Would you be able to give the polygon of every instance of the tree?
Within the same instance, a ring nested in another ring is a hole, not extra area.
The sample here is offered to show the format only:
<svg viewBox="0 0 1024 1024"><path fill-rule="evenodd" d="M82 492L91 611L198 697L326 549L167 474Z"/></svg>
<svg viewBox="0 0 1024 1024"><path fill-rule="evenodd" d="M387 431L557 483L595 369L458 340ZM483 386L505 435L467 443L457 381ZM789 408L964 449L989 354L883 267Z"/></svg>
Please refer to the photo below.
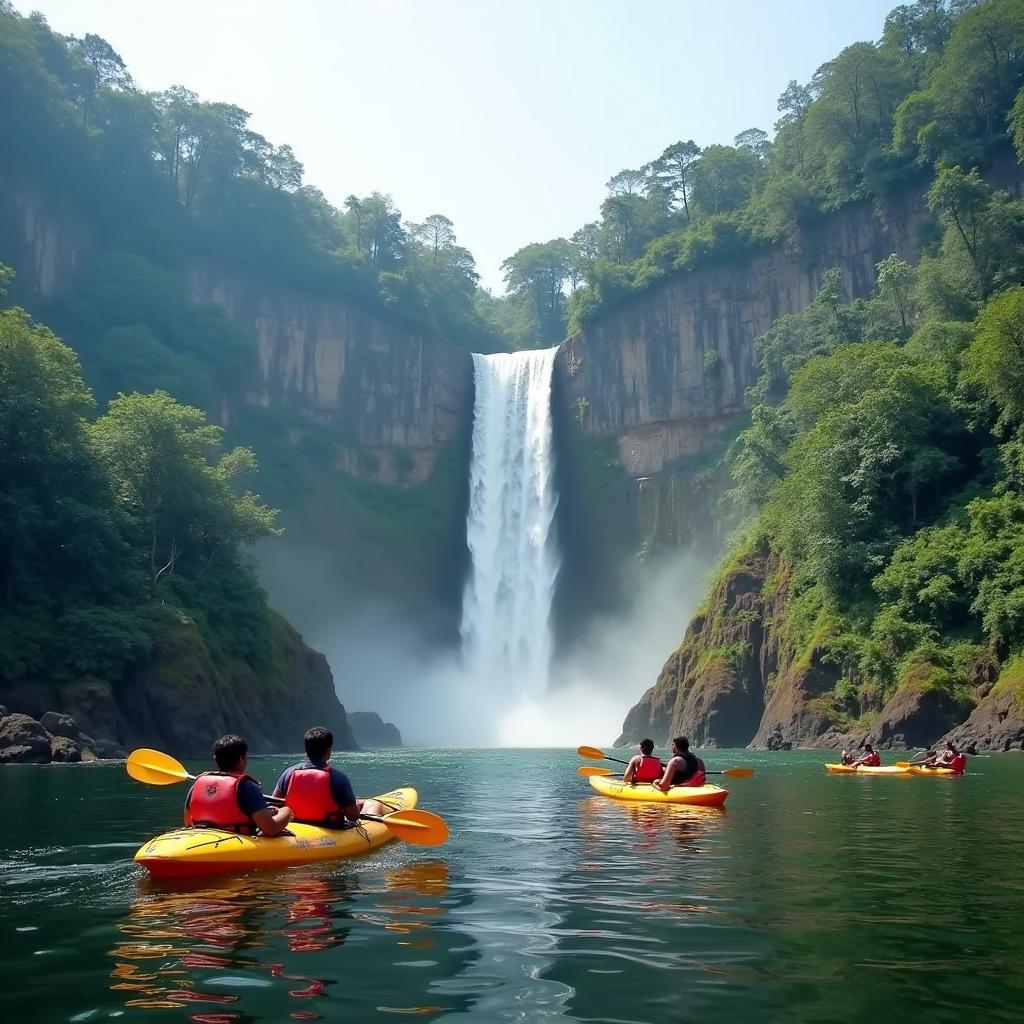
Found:
<svg viewBox="0 0 1024 1024"><path fill-rule="evenodd" d="M87 34L80 40L73 36L68 38L68 49L72 56L79 60L82 70L78 91L78 101L82 109L83 125L87 127L99 93L105 89L119 89L124 90L132 88L133 82L121 57L105 39L93 34Z"/></svg>
<svg viewBox="0 0 1024 1024"><path fill-rule="evenodd" d="M545 243L535 243L519 250L501 264L507 287L512 295L528 303L535 318L538 345L556 342L564 336L565 285L571 273L569 244L562 237Z"/></svg>
<svg viewBox="0 0 1024 1024"><path fill-rule="evenodd" d="M236 476L256 470L255 456L249 449L237 448L218 456L224 431L208 423L200 409L178 404L167 392L157 391L149 395L119 395L90 431L99 458L113 483L116 500L144 540L151 594L158 595L178 572L192 578L203 574L220 554L234 555L240 547L275 532L275 511L264 506L253 492L234 493L232 482Z"/></svg>
<svg viewBox="0 0 1024 1024"><path fill-rule="evenodd" d="M802 120L814 99L815 95L814 90L809 86L800 85L796 80L790 80L786 88L780 96L777 102L777 108L781 116L776 125L777 129L784 125L790 125Z"/></svg>
<svg viewBox="0 0 1024 1024"><path fill-rule="evenodd" d="M434 214L427 217L422 224L410 226L411 234L436 255L442 251L454 246L456 237L452 220L440 214Z"/></svg>
<svg viewBox="0 0 1024 1024"><path fill-rule="evenodd" d="M713 145L706 148L699 163L694 169L692 179L692 200L695 208L704 214L711 215L736 210L750 198L761 172L760 161L752 149Z"/></svg>
<svg viewBox="0 0 1024 1024"><path fill-rule="evenodd" d="M768 160L771 148L771 144L768 134L759 128L749 128L737 134L734 139L734 146L738 149L748 150L754 154L760 163L765 164Z"/></svg>
<svg viewBox="0 0 1024 1024"><path fill-rule="evenodd" d="M914 272L912 267L893 253L876 265L876 284L879 295L889 302L895 310L899 320L901 337L905 339L910 336L910 296L914 281Z"/></svg>
<svg viewBox="0 0 1024 1024"><path fill-rule="evenodd" d="M701 158L701 150L691 138L684 142L680 141L666 148L658 158L650 165L651 178L671 197L673 201L682 205L688 224L691 218L689 203L694 169Z"/></svg>
<svg viewBox="0 0 1024 1024"><path fill-rule="evenodd" d="M993 298L984 308L978 318L975 337L964 357L965 375L979 383L991 397L999 410L1001 423L1016 425L1024 422L1024 287L1015 287Z"/></svg>

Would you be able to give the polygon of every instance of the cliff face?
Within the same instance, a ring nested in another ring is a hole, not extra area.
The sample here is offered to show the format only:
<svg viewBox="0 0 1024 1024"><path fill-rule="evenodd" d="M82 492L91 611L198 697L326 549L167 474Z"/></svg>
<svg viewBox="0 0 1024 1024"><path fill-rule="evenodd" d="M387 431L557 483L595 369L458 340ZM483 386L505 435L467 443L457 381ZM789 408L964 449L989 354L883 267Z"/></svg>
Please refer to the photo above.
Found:
<svg viewBox="0 0 1024 1024"><path fill-rule="evenodd" d="M838 748L868 741L886 750L931 745L947 733L969 750L1000 750L1024 747L1024 670L1010 662L993 687L995 673L988 658L979 658L978 670L967 673L974 695L966 698L935 682L944 672L926 661L908 668L885 703L876 694L862 694L855 708L841 691L842 669L826 652L827 636L816 636L798 649L786 631L790 584L789 566L762 551L749 553L722 571L702 610L693 618L678 649L669 656L657 680L629 712L616 745L632 744L647 736L666 746L672 736L686 734L697 746L776 748L780 746Z"/></svg>
<svg viewBox="0 0 1024 1024"><path fill-rule="evenodd" d="M253 334L257 348L259 373L246 387L246 400L255 406L293 409L333 428L339 440L338 468L353 475L369 475L389 484L398 478L391 449L400 448L412 453L412 469L404 474L404 482L415 485L427 477L440 447L466 430L472 413L472 359L467 353L442 341L414 333L348 303L280 288L267 288L250 278L208 267L194 270L188 275L188 295L196 302L213 302L225 308L235 322Z"/></svg>
<svg viewBox="0 0 1024 1024"><path fill-rule="evenodd" d="M561 346L558 368L565 377L567 401L580 411L581 426L588 437L616 437L623 469L630 477L645 477L669 467L679 457L693 454L713 445L728 422L744 410L744 392L756 379L754 342L778 317L801 310L813 300L825 269L840 266L847 298L869 295L874 285L875 264L893 252L909 260L916 252L918 231L927 214L920 188L908 189L883 204L865 202L842 209L804 231L798 252L781 245L757 251L741 262L713 264L676 275L600 318Z"/></svg>

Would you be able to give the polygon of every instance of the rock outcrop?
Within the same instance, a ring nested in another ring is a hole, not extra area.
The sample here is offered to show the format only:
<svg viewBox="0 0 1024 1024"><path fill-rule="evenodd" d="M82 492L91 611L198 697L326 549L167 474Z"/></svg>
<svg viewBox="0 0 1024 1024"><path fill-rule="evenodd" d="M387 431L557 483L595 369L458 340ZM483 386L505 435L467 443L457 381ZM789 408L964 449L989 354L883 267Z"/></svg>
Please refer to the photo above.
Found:
<svg viewBox="0 0 1024 1024"><path fill-rule="evenodd" d="M71 716L54 712L45 712L39 721L21 713L7 714L5 709L0 709L0 764L15 764L74 763L126 756L124 751L113 741L95 739L85 734Z"/></svg>
<svg viewBox="0 0 1024 1024"><path fill-rule="evenodd" d="M385 722L376 712L349 712L347 717L358 746L364 749L387 748L402 747L402 738L399 729L393 723Z"/></svg>
<svg viewBox="0 0 1024 1024"><path fill-rule="evenodd" d="M789 568L775 556L759 551L746 553L721 573L703 608L691 620L680 648L670 655L656 682L627 714L617 745L634 744L647 735L661 744L682 733L700 747L749 746L762 749L856 747L866 741L887 750L933 745L944 733L968 750L1024 749L1024 668L1019 662L1006 663L993 687L994 666L989 655L979 656L958 685L947 670L925 661L908 666L885 705L872 692L845 686L841 667L828 654L828 634L815 635L798 652L787 634L787 602L791 599Z"/></svg>
<svg viewBox="0 0 1024 1024"><path fill-rule="evenodd" d="M27 713L0 718L0 760L76 760L87 755L98 757L124 756L124 749L139 746L162 747L180 755L208 755L216 737L231 732L246 736L254 753L300 752L303 734L312 725L326 725L333 731L337 750L358 748L335 690L332 674L324 656L306 646L299 635L279 614L269 613L270 655L266 666L255 668L244 662L215 659L194 623L180 622L164 631L151 658L123 680L89 679L61 686L43 685L11 694L7 699ZM60 712L43 710L59 706Z"/></svg>
<svg viewBox="0 0 1024 1024"><path fill-rule="evenodd" d="M965 721L951 729L943 739L949 739L960 748L970 753L985 751L1003 752L1013 750L1024 751L1024 681L1020 676L1021 671L1020 662L1009 665L989 694L983 698Z"/></svg>

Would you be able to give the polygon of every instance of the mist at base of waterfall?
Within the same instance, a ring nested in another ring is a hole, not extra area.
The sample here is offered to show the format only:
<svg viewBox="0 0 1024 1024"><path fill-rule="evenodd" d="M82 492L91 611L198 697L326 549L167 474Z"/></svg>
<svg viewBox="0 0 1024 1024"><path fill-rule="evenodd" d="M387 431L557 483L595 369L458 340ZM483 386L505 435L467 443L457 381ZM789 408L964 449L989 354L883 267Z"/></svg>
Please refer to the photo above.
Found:
<svg viewBox="0 0 1024 1024"><path fill-rule="evenodd" d="M381 606L365 610L327 634L310 638L330 660L341 700L349 710L374 710L400 728L405 745L494 746L570 746L611 743L619 735L625 714L657 677L667 657L677 647L705 588L708 565L687 552L664 557L657 565L636 568L629 589L633 597L622 612L596 621L572 654L556 661L544 681L483 676L464 665L456 652L439 652L424 645L404 621Z"/></svg>

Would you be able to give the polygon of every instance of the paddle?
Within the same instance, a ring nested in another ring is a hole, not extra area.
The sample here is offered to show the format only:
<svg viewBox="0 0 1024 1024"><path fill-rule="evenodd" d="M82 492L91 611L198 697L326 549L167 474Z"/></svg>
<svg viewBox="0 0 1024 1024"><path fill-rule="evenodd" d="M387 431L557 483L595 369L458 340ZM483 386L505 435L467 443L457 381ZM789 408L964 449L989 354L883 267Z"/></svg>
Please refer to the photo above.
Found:
<svg viewBox="0 0 1024 1024"><path fill-rule="evenodd" d="M907 768L921 765L924 761L917 760L912 761L899 761L895 762L895 767ZM923 753L926 759L935 756L935 751L928 750Z"/></svg>
<svg viewBox="0 0 1024 1024"><path fill-rule="evenodd" d="M755 775L755 769L748 767L741 767L715 771L705 771L705 775L720 775L732 778L747 778ZM615 773L608 769L595 766L580 766L577 770L577 774L584 777L595 776L618 776L622 773Z"/></svg>
<svg viewBox="0 0 1024 1024"><path fill-rule="evenodd" d="M382 816L360 813L360 819L382 823L397 837L414 845L435 846L444 843L448 835L448 826L441 817L430 812L412 809ZM152 749L140 748L130 754L125 767L132 778L149 785L167 785L185 781L195 781L196 777L190 774L180 762L166 754ZM267 803L282 806L285 801L279 797L266 796Z"/></svg>
<svg viewBox="0 0 1024 1024"><path fill-rule="evenodd" d="M577 750L578 756L595 760L610 760L628 766L629 762L607 755L597 747L581 746ZM755 775L755 769L747 767L713 771L705 771L705 775L721 775L733 778L746 778ZM590 766L582 766L576 771L580 776L595 775L613 775L614 773L607 769L601 769Z"/></svg>

